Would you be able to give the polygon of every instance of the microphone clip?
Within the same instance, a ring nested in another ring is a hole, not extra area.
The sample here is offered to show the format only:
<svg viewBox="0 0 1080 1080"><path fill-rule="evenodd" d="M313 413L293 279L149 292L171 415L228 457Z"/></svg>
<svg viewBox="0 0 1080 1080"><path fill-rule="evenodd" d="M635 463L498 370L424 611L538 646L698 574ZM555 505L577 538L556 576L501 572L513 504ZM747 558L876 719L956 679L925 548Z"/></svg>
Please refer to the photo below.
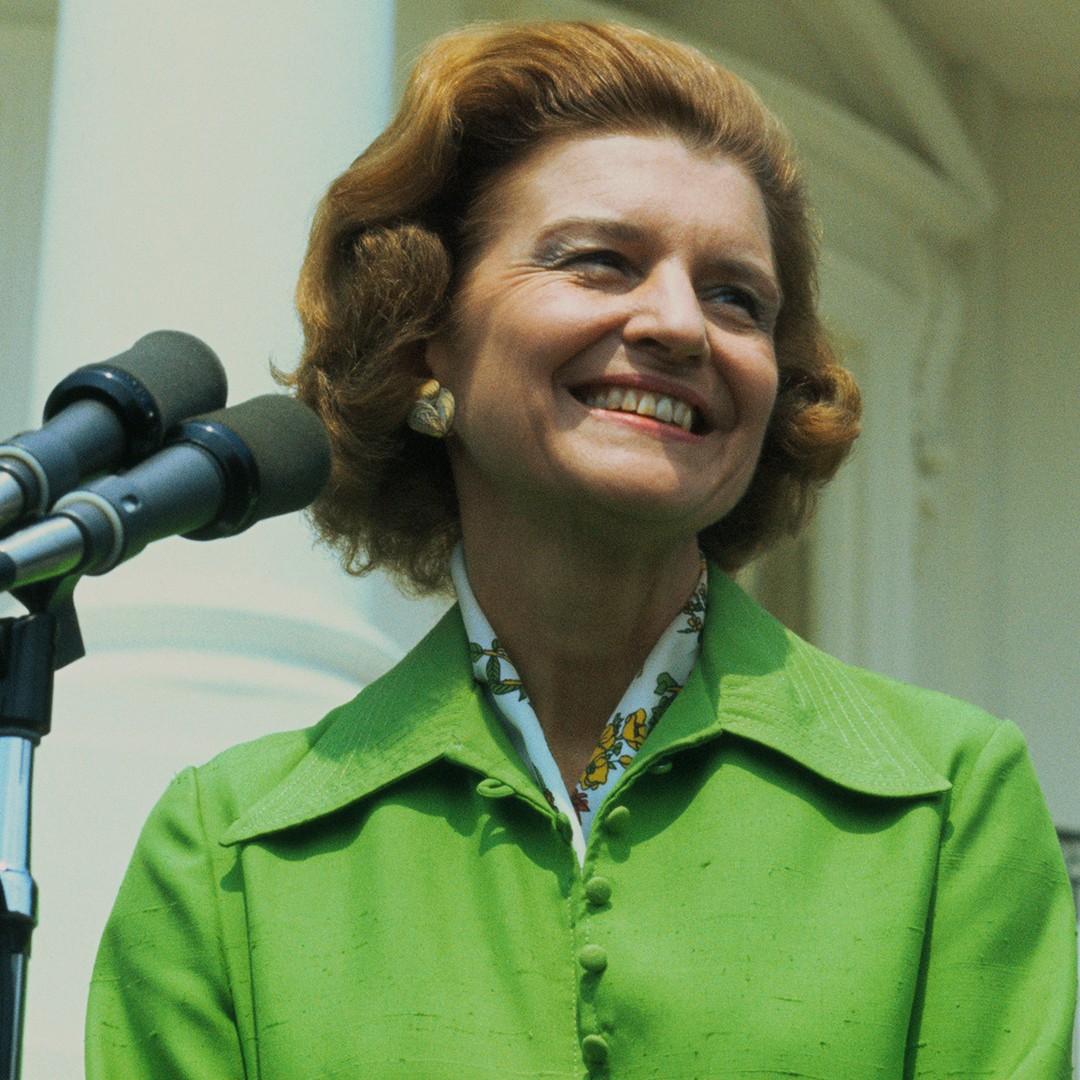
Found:
<svg viewBox="0 0 1080 1080"><path fill-rule="evenodd" d="M85 649L72 594L81 575L71 574L66 576L23 586L11 592L27 610L26 615L0 619L0 736L16 736L30 740L35 744L50 731L54 672L85 656Z"/></svg>

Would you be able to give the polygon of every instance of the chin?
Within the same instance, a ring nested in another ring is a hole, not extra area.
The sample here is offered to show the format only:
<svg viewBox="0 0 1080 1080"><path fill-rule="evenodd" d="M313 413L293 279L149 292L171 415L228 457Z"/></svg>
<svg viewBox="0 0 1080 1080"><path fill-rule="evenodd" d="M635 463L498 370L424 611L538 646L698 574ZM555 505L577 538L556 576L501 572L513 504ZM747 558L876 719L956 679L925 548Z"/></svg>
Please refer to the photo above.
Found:
<svg viewBox="0 0 1080 1080"><path fill-rule="evenodd" d="M741 470L710 486L701 485L701 471L683 468L673 469L668 462L645 468L634 468L622 461L595 479L595 485L589 485L597 496L608 505L621 507L644 519L694 518L702 529L724 517L736 504L745 492L752 477L752 470Z"/></svg>
<svg viewBox="0 0 1080 1080"><path fill-rule="evenodd" d="M654 525L658 536L668 532L677 537L694 536L726 515L737 502L742 489L733 497L689 498L685 487L656 484L650 485L638 483L609 486L593 495L602 507L617 518L643 526Z"/></svg>

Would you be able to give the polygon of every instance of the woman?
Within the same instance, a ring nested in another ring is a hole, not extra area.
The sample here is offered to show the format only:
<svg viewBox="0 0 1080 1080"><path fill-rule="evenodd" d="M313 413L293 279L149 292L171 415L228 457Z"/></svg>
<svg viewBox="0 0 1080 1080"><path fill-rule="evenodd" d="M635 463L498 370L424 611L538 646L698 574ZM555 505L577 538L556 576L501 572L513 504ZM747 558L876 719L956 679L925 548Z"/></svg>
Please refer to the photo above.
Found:
<svg viewBox="0 0 1080 1080"><path fill-rule="evenodd" d="M315 510L320 528L356 573L382 566L419 591L454 585L460 602L405 661L311 731L266 737L178 777L148 822L101 947L88 1023L89 1076L235 1078L818 1076L822 1077L1067 1076L1074 991L1074 916L1060 855L1018 732L962 704L841 665L796 639L752 603L725 575L803 521L814 490L833 473L857 433L858 401L814 314L814 250L801 183L784 136L749 88L693 51L619 26L553 25L473 30L440 40L420 59L396 122L331 188L318 213L298 295L308 345L293 383L325 419L337 446L335 478Z"/></svg>

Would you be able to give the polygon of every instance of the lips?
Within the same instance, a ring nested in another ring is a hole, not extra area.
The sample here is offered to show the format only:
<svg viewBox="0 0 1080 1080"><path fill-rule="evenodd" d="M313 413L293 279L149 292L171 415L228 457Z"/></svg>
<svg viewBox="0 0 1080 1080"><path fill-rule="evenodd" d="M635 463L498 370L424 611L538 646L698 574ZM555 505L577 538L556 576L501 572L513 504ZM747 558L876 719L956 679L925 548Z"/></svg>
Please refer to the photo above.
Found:
<svg viewBox="0 0 1080 1080"><path fill-rule="evenodd" d="M700 418L694 406L676 397L638 388L615 386L604 386L596 388L589 388L575 394L586 406L605 410L632 413L680 428L688 433L700 426Z"/></svg>

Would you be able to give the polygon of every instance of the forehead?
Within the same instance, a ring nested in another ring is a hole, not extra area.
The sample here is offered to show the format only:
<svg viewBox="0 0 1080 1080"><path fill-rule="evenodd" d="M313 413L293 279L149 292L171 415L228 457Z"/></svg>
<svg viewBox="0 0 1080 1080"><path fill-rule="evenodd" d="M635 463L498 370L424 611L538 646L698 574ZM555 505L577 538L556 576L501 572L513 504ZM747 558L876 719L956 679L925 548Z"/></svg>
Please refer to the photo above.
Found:
<svg viewBox="0 0 1080 1080"><path fill-rule="evenodd" d="M505 240L564 219L623 219L671 232L713 241L720 235L771 248L767 212L759 187L741 162L727 155L692 150L676 137L664 135L611 134L548 140L499 176L488 191L483 215Z"/></svg>

